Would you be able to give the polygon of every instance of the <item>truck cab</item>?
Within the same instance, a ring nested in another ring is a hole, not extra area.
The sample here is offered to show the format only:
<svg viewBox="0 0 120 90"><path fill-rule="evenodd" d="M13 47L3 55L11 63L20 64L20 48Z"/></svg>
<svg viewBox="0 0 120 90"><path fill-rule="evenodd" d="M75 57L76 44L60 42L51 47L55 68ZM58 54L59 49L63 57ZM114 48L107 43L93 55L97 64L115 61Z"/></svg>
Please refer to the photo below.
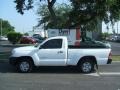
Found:
<svg viewBox="0 0 120 90"><path fill-rule="evenodd" d="M62 66L66 65L67 59L67 51L68 47L67 38L60 36L62 37L57 38L59 37L48 38L50 39L44 41L39 47L38 45L39 51L37 52L36 53L40 60L39 65L43 65L41 66L45 65L52 66L50 65L55 66Z"/></svg>

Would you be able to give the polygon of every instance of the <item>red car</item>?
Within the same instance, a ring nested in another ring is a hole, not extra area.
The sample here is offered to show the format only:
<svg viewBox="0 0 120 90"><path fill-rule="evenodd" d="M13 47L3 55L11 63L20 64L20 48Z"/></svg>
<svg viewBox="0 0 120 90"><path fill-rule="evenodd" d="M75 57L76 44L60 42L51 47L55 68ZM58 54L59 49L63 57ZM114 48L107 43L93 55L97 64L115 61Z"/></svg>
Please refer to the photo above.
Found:
<svg viewBox="0 0 120 90"><path fill-rule="evenodd" d="M33 38L28 36L24 36L20 39L20 43L23 44L35 44L37 41Z"/></svg>

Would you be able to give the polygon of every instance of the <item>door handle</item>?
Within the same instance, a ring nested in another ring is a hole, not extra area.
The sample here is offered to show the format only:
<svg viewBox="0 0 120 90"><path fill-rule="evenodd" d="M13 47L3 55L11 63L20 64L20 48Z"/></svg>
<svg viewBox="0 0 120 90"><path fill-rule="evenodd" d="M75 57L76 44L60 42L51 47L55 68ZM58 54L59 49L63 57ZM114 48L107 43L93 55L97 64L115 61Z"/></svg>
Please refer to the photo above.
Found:
<svg viewBox="0 0 120 90"><path fill-rule="evenodd" d="M63 53L63 51L58 51L58 55L60 53Z"/></svg>

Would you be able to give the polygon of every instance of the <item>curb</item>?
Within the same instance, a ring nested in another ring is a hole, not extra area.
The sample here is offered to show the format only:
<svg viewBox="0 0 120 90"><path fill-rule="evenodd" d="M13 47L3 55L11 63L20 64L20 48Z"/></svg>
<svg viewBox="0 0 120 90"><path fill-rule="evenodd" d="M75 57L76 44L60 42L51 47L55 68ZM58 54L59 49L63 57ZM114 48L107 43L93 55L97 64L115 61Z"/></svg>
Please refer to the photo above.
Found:
<svg viewBox="0 0 120 90"><path fill-rule="evenodd" d="M0 46L5 47L20 47L34 45L32 44L14 44L16 45L10 44L0 44Z"/></svg>
<svg viewBox="0 0 120 90"><path fill-rule="evenodd" d="M10 50L3 50L5 51L0 51L0 53L7 53L12 51Z"/></svg>
<svg viewBox="0 0 120 90"><path fill-rule="evenodd" d="M5 47L20 47L21 46L22 47L24 45L0 45L0 46Z"/></svg>
<svg viewBox="0 0 120 90"><path fill-rule="evenodd" d="M120 62L120 61L111 61L115 63L117 62Z"/></svg>
<svg viewBox="0 0 120 90"><path fill-rule="evenodd" d="M0 63L8 63L10 61L7 59L2 59L1 61L0 59Z"/></svg>
<svg viewBox="0 0 120 90"><path fill-rule="evenodd" d="M0 46L5 47L12 47L17 45L7 44L0 44Z"/></svg>

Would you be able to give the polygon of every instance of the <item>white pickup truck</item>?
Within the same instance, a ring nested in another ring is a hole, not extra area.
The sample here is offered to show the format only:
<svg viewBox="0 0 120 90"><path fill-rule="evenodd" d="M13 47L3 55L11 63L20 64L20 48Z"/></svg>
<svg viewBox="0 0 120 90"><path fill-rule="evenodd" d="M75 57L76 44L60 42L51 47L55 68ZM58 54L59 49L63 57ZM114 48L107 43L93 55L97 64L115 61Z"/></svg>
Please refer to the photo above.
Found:
<svg viewBox="0 0 120 90"><path fill-rule="evenodd" d="M16 48L12 50L12 54L9 60L9 63L16 67L18 71L23 72L28 72L32 71L33 67L36 66L76 66L79 68L76 68L84 73L89 73L94 70L94 66L96 65L100 65L109 64L112 62L111 55L111 48L106 45L106 44L98 42L87 42L89 41L80 42L80 45L78 46L68 46L68 42L66 37L60 36L55 37L49 38L44 41L40 44L33 46L29 46Z"/></svg>

